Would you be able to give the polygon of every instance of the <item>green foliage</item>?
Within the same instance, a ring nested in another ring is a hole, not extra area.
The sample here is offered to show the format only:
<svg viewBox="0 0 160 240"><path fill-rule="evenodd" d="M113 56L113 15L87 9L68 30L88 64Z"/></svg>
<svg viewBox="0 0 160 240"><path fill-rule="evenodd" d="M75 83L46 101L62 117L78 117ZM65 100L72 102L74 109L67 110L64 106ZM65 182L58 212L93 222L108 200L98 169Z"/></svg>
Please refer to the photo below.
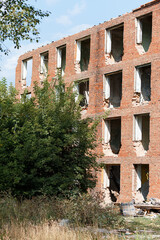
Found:
<svg viewBox="0 0 160 240"><path fill-rule="evenodd" d="M93 151L96 145L96 127L100 120L94 120L90 118L81 119L81 109L78 102L75 102L75 94L72 86L67 87L64 83L60 76L56 81L50 83L46 80L41 88L35 83L34 98L28 99L24 93L21 102L16 102L16 93L12 86L8 92L6 85L5 78L0 84L0 91L1 95L0 100L0 164L0 191L9 191L16 196L30 197L43 194L69 197L76 194L82 193L95 186L95 180L92 174L92 169L97 169L96 155Z"/></svg>
<svg viewBox="0 0 160 240"><path fill-rule="evenodd" d="M28 4L27 3L28 0L5 0L0 1L0 51L6 53L7 53L7 49L3 43L7 40L11 40L16 48L20 48L20 41L23 40L28 40L32 41L34 40L38 41L38 37L39 33L37 26L40 22L40 20L44 17L49 16L49 12L44 12L40 10L35 9L34 7Z"/></svg>

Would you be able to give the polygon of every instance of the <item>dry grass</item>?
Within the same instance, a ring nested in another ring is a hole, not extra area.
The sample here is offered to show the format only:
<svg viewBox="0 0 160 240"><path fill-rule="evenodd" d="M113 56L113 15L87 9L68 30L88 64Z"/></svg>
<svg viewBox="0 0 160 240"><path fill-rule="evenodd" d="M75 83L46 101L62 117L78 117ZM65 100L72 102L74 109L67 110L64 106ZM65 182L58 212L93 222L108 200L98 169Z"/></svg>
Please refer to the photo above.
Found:
<svg viewBox="0 0 160 240"><path fill-rule="evenodd" d="M97 240L108 239L106 240L128 239L124 234L121 235L117 230L129 229L131 232L142 233L139 231L143 229L144 235L146 230L151 230L157 234L160 234L160 216L154 219L138 218L127 218L127 219L120 215L119 208L110 206L105 208L101 208L98 198L96 199L87 194L74 199L57 199L53 197L48 198L44 196L34 198L30 200L24 200L21 202L18 201L10 195L0 195L0 240ZM98 228L103 228L115 234L105 236L101 233L96 233L92 230ZM70 224L68 228L59 226L57 222L61 221L63 219L69 219ZM135 239L141 239L138 234ZM148 237L143 239L153 239Z"/></svg>
<svg viewBox="0 0 160 240"><path fill-rule="evenodd" d="M21 224L11 223L11 225L6 225L3 229L3 233L0 234L0 239L3 240L100 240L105 239L103 235L99 233L95 234L92 233L87 231L69 229L69 228L59 226L56 222L49 224L47 222L42 224L36 225L29 224L23 225ZM106 238L115 240L118 239L116 236L110 236Z"/></svg>
<svg viewBox="0 0 160 240"><path fill-rule="evenodd" d="M0 196L0 230L6 224L18 222L19 223L31 223L35 225L51 220L57 222L62 219L69 219L69 221L72 225L84 227L89 226L110 229L116 229L123 226L124 222L123 218L120 214L120 210L114 207L109 207L103 208L100 206L100 202L98 198L94 198L87 194L69 199L57 199L53 197L44 197L46 196L34 197L33 199L29 200L26 199L20 202L16 200L16 199L9 195Z"/></svg>

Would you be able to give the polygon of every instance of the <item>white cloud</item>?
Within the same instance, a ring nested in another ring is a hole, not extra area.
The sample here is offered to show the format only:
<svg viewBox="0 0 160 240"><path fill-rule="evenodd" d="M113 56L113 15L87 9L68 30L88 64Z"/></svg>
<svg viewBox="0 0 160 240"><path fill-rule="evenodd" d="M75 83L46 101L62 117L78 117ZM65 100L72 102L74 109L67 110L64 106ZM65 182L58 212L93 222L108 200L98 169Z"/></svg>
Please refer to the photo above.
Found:
<svg viewBox="0 0 160 240"><path fill-rule="evenodd" d="M72 22L69 16L67 15L64 15L60 16L60 17L56 19L57 23L59 23L63 25L68 25L72 24Z"/></svg>
<svg viewBox="0 0 160 240"><path fill-rule="evenodd" d="M66 32L59 32L53 35L52 38L56 41L61 39L70 35L72 35L79 32L91 27L91 25L87 24L80 24L82 25L78 25L73 27L68 30L68 32L64 33Z"/></svg>
<svg viewBox="0 0 160 240"><path fill-rule="evenodd" d="M72 18L74 16L76 16L82 12L86 7L86 3L84 1L84 0L80 2L75 4L72 9L70 9L68 10L68 14L60 16L60 17L56 19L57 23L59 23L63 25L71 25L72 23L71 17Z"/></svg>
<svg viewBox="0 0 160 240"><path fill-rule="evenodd" d="M89 28L92 26L88 24L80 24L82 25L78 25L70 29L70 33L68 34L72 34L71 35L79 32Z"/></svg>
<svg viewBox="0 0 160 240"><path fill-rule="evenodd" d="M71 16L75 16L81 13L86 7L86 3L83 1L79 2L81 3L76 3L73 8L73 9L68 11Z"/></svg>
<svg viewBox="0 0 160 240"><path fill-rule="evenodd" d="M68 36L68 34L66 33L58 32L52 35L52 40L53 38L55 42L56 41Z"/></svg>

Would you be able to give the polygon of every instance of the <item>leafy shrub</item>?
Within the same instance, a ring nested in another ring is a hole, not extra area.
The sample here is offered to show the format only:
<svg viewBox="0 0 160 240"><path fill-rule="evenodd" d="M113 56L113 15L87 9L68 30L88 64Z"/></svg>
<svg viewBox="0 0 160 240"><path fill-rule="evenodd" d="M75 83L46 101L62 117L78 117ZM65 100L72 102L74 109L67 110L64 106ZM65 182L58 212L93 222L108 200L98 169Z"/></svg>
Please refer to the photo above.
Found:
<svg viewBox="0 0 160 240"><path fill-rule="evenodd" d="M79 105L79 101L75 101L76 94L73 90L73 86L66 86L61 76L57 76L58 79L52 82L44 81L42 87L35 83L34 90L35 97L27 100L26 91L19 102L16 98L16 92L13 87L8 89L6 84L6 80L0 81L0 173L0 191L11 191L12 195L19 197L30 198L42 195L65 197L74 195L80 193L86 193L88 188L94 188L96 182L96 178L90 169L97 169L98 165L96 160L97 156L94 150L96 146L96 129L100 119L85 118L81 118L81 108Z"/></svg>

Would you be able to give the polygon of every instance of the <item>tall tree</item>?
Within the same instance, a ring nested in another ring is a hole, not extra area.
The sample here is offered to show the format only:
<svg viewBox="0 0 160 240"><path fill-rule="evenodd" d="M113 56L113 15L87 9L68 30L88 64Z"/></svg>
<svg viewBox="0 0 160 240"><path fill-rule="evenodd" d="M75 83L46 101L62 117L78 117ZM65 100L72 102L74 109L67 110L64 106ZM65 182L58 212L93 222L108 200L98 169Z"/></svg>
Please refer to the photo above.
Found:
<svg viewBox="0 0 160 240"><path fill-rule="evenodd" d="M96 155L93 151L96 145L96 127L99 122L89 118L81 119L81 109L79 102L75 102L75 94L71 85L68 88L60 77L53 83L45 81L43 87L35 86L35 97L28 100L25 94L22 98L22 102L13 104L10 100L14 93L11 95L5 91L6 98L0 98L0 104L2 110L0 114L0 168L0 190L11 190L15 195L28 197L40 194L67 196L80 192L86 192L88 188L92 188L95 184L95 180L92 174L92 169L96 169L97 165L96 160Z"/></svg>
<svg viewBox="0 0 160 240"><path fill-rule="evenodd" d="M28 0L1 0L0 3L0 51L5 53L5 55L8 51L7 47L5 45L5 40L9 40L13 42L15 48L19 48L20 46L20 41L23 40L28 40L32 41L34 40L38 41L39 37L39 32L37 28L37 26L42 18L45 17L49 16L49 12L44 12L28 4Z"/></svg>

